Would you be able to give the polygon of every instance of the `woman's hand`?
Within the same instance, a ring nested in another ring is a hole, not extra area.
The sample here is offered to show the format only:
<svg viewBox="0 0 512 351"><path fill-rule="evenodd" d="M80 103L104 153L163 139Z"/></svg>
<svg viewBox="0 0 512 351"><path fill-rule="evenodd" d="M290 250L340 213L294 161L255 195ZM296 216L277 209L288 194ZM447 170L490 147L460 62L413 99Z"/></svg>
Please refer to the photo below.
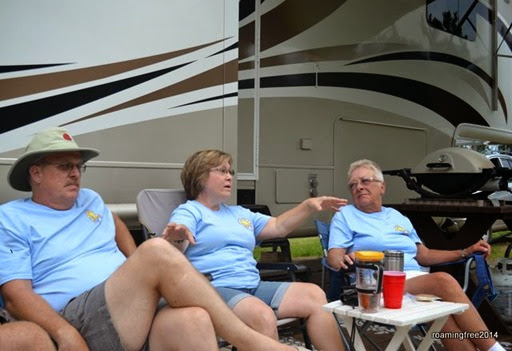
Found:
<svg viewBox="0 0 512 351"><path fill-rule="evenodd" d="M309 198L303 201L297 206L285 212L277 217L272 217L267 223L263 229L257 237L257 240L261 241L269 239L284 237L296 229L314 212L330 209L337 211L341 206L345 206L348 202L347 200L329 196L317 197Z"/></svg>
<svg viewBox="0 0 512 351"><path fill-rule="evenodd" d="M475 252L483 252L485 258L487 258L491 253L491 245L487 242L483 240L481 240L466 249L464 249L464 253L467 255L471 255Z"/></svg>
<svg viewBox="0 0 512 351"><path fill-rule="evenodd" d="M338 211L340 207L344 206L348 204L348 200L329 196L322 196L320 197L315 197L307 199L306 203L309 208L314 211L323 211L329 209L336 211Z"/></svg>
<svg viewBox="0 0 512 351"><path fill-rule="evenodd" d="M161 237L163 238L175 246L178 244L184 243L186 241L189 243L194 245L196 243L194 237L188 228L184 225L171 222L165 227L162 233Z"/></svg>

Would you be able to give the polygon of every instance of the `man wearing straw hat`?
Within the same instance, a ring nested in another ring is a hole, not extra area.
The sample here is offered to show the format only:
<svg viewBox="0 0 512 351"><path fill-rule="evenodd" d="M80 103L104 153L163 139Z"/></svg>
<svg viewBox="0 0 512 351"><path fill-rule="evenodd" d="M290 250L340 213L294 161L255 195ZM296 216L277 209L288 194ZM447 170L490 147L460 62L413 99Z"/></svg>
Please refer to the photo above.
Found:
<svg viewBox="0 0 512 351"><path fill-rule="evenodd" d="M212 350L217 349L216 333L241 350L293 350L293 348L257 333L241 322L224 303L202 275L195 271L184 256L164 239L158 238L144 242L135 250L126 226L110 212L98 194L89 189L80 189L80 182L87 161L100 154L96 149L79 147L70 134L62 128L52 128L35 135L24 153L12 166L8 175L9 184L16 190L32 191L32 197L12 201L0 207L0 289L6 307L15 318L35 322L48 332L60 350L138 350L149 347L153 350Z"/></svg>

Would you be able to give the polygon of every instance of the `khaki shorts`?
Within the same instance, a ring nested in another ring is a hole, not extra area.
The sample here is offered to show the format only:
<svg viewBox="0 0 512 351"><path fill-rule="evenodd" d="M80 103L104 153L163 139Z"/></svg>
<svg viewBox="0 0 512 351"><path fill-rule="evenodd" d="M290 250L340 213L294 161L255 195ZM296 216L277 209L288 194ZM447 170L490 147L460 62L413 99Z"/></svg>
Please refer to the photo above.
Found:
<svg viewBox="0 0 512 351"><path fill-rule="evenodd" d="M105 281L92 289L83 293L70 301L59 314L77 329L85 340L88 346L91 351L116 351L123 350L119 336L113 325L111 317L107 307L104 290ZM156 312L168 305L162 297L158 304ZM150 351L148 338L140 351Z"/></svg>
<svg viewBox="0 0 512 351"><path fill-rule="evenodd" d="M97 350L105 351L110 350L114 351L123 350L119 336L113 325L106 303L104 289L105 281L92 289L83 293L69 301L60 314L64 318L78 330L88 345L91 351Z"/></svg>

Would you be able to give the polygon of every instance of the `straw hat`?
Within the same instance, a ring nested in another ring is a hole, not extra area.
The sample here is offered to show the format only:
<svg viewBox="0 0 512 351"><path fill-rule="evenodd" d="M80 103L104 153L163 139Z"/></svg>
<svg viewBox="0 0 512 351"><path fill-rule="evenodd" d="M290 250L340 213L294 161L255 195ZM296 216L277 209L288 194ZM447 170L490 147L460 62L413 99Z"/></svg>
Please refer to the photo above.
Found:
<svg viewBox="0 0 512 351"><path fill-rule="evenodd" d="M62 128L51 128L36 134L27 146L23 155L17 159L10 169L8 175L8 182L14 189L22 191L31 191L31 187L29 181L29 168L39 160L50 154L66 152L80 152L83 160L85 162L99 155L100 152L96 149L79 147L67 130Z"/></svg>

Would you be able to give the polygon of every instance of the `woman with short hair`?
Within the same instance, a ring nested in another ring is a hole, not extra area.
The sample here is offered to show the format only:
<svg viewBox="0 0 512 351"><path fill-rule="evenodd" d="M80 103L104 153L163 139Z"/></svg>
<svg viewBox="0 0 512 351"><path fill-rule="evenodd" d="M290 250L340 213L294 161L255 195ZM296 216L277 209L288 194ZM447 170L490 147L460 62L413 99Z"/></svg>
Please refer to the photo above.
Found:
<svg viewBox="0 0 512 351"><path fill-rule="evenodd" d="M240 206L231 206L226 204L231 195L234 174L231 155L218 150L203 150L195 153L185 163L181 177L188 201L173 211L168 225L162 235L186 254L191 262L199 271L210 274L213 278L212 284L239 318L255 330L277 339L276 318L298 317L306 319L308 333L315 347L322 350L343 350L343 344L334 319L330 313L323 311L322 305L327 303L324 292L317 285L299 282L273 282L261 281L253 254L253 250L257 242L268 239L284 237L295 229L313 212L339 208L347 203L347 200L325 196L307 199L294 208L276 217L267 216L259 213L254 213Z"/></svg>

